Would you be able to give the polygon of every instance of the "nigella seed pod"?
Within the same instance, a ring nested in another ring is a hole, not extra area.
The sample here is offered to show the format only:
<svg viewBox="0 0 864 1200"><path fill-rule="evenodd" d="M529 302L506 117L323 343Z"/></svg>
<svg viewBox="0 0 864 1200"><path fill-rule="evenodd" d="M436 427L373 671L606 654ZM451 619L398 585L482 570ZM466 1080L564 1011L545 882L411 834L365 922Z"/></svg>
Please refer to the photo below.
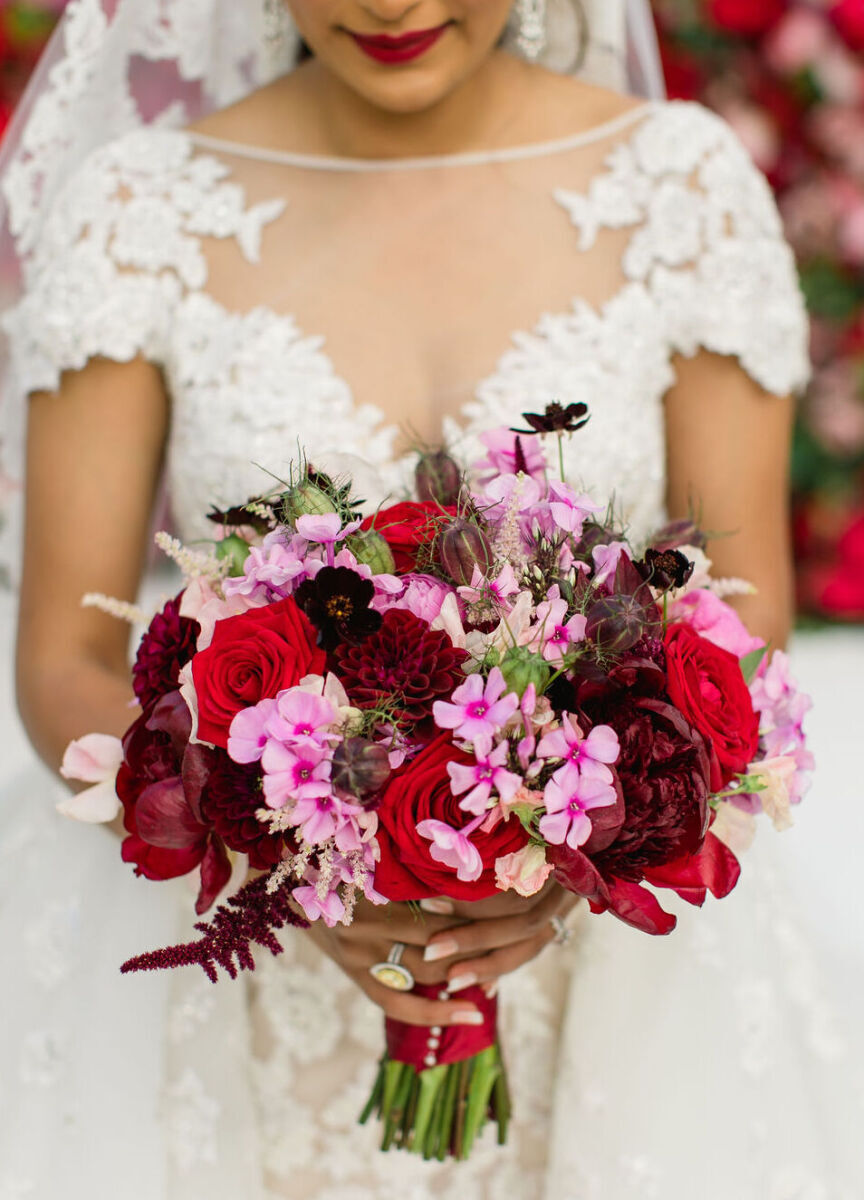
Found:
<svg viewBox="0 0 864 1200"><path fill-rule="evenodd" d="M457 586L470 586L475 568L479 568L481 574L485 575L493 565L493 556L488 540L478 525L459 517L444 529L438 540L437 549L439 560L445 572Z"/></svg>
<svg viewBox="0 0 864 1200"><path fill-rule="evenodd" d="M238 577L243 574L244 568L250 549L249 544L237 534L233 534L226 537L216 544L216 557L220 562L229 561L229 576Z"/></svg>
<svg viewBox="0 0 864 1200"><path fill-rule="evenodd" d="M623 653L633 648L643 636L646 628L646 608L635 596L614 596L599 599L587 612L586 637L601 650L608 653Z"/></svg>
<svg viewBox="0 0 864 1200"><path fill-rule="evenodd" d="M514 646L508 649L501 660L500 667L509 691L517 694L521 698L532 683L538 695L543 693L550 680L552 671L549 665L537 654L533 653L525 647Z"/></svg>
<svg viewBox="0 0 864 1200"><path fill-rule="evenodd" d="M418 501L436 503L443 506L451 506L457 504L462 484L462 474L457 463L445 450L442 449L420 455L415 472L415 481Z"/></svg>
<svg viewBox="0 0 864 1200"><path fill-rule="evenodd" d="M344 739L335 749L332 762L331 779L336 795L344 799L353 799L368 808L375 808L375 798L389 778L391 771L387 749L360 736Z"/></svg>
<svg viewBox="0 0 864 1200"><path fill-rule="evenodd" d="M323 515L336 512L336 507L328 495L320 488L310 481L306 480L282 493L281 500L281 514L284 521L288 523L293 523L300 517L304 515Z"/></svg>
<svg viewBox="0 0 864 1200"><path fill-rule="evenodd" d="M393 554L385 538L379 533L373 530L359 532L349 537L346 543L347 547L354 555L359 563L369 566L374 575L395 574L396 566Z"/></svg>

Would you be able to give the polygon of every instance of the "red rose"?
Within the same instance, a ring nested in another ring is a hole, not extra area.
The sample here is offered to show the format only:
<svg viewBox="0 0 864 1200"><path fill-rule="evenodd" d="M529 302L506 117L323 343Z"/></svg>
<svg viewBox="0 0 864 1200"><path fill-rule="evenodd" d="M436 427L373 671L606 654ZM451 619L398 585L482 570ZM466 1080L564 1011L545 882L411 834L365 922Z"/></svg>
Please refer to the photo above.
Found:
<svg viewBox="0 0 864 1200"><path fill-rule="evenodd" d="M382 510L365 519L361 527L364 531L374 528L385 540L393 553L397 573L402 574L413 572L428 564L417 561L421 551L433 541L443 516L456 516L456 509L452 507L443 507L434 503L402 502Z"/></svg>
<svg viewBox="0 0 864 1200"><path fill-rule="evenodd" d="M279 691L295 686L304 676L324 672L326 653L316 645L316 630L291 597L273 604L218 621L215 626L212 644L192 659L192 670L199 711L198 738L226 749L231 722L239 711L254 706L262 699L275 697Z"/></svg>
<svg viewBox="0 0 864 1200"><path fill-rule="evenodd" d="M841 35L853 51L864 51L864 6L860 0L837 0L830 10L830 16Z"/></svg>
<svg viewBox="0 0 864 1200"><path fill-rule="evenodd" d="M754 759L758 748L759 722L737 657L699 635L686 625L674 624L667 629L665 640L667 663L667 685L670 698L689 723L707 739L713 749L711 780L712 791L720 791L737 773L743 773Z"/></svg>
<svg viewBox="0 0 864 1200"><path fill-rule="evenodd" d="M709 0L708 8L711 19L722 29L747 36L757 36L763 33L778 21L788 7L788 0Z"/></svg>
<svg viewBox="0 0 864 1200"><path fill-rule="evenodd" d="M455 828L463 828L469 820L451 791L446 765L451 762L470 764L473 758L455 747L448 734L439 736L412 761L392 776L383 793L378 811L379 827L377 838L381 853L374 880L375 888L391 901L406 901L445 895L458 900L475 901L496 895L495 859L520 850L529 838L519 820L513 816L488 832L476 831L470 838L483 863L483 873L476 881L468 883L459 880L455 871L434 860L430 853L431 843L416 832L418 822L430 819L441 821Z"/></svg>

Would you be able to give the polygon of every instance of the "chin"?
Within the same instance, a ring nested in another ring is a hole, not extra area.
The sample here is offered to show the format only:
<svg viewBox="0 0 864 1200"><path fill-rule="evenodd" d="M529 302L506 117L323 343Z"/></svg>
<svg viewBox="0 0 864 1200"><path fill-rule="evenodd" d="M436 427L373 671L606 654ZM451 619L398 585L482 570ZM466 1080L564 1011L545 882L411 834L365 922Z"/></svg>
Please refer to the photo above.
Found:
<svg viewBox="0 0 864 1200"><path fill-rule="evenodd" d="M433 108L444 99L456 85L456 80L442 77L438 72L418 72L409 79L406 74L401 78L394 77L379 81L365 80L354 89L374 106L384 112L407 115L414 114Z"/></svg>

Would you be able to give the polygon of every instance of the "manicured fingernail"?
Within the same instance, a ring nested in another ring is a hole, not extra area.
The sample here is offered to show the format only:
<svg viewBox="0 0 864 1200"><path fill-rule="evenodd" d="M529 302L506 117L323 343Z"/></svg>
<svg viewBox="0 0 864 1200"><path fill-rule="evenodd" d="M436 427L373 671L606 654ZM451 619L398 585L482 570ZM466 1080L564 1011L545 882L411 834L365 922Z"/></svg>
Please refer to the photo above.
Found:
<svg viewBox="0 0 864 1200"><path fill-rule="evenodd" d="M446 939L435 942L431 942L424 948L423 960L426 962L434 962L452 956L458 952L458 944L451 939Z"/></svg>
<svg viewBox="0 0 864 1200"><path fill-rule="evenodd" d="M488 998L492 999L497 996L499 989L499 981L496 981L483 985L483 990Z"/></svg>
<svg viewBox="0 0 864 1200"><path fill-rule="evenodd" d="M452 1014L451 1022L455 1024L480 1026L484 1023L484 1019L483 1014L476 1010L458 1010Z"/></svg>
<svg viewBox="0 0 864 1200"><path fill-rule="evenodd" d="M451 994L477 984L478 978L476 974L472 973L467 973L454 977L448 984L448 990Z"/></svg>
<svg viewBox="0 0 864 1200"><path fill-rule="evenodd" d="M437 915L452 915L455 910L454 904L449 900L445 898L429 898L420 900L420 908L426 912Z"/></svg>

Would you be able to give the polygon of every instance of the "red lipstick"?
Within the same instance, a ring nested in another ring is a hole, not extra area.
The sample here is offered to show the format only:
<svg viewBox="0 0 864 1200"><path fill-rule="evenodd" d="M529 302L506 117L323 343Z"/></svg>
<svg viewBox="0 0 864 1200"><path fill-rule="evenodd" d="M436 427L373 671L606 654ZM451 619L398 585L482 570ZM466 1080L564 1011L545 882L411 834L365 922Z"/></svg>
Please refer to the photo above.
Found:
<svg viewBox="0 0 864 1200"><path fill-rule="evenodd" d="M351 35L361 50L375 60L384 64L393 65L408 62L427 52L441 37L448 27L449 22L435 28L409 32L398 36L385 34L365 35L352 32Z"/></svg>

